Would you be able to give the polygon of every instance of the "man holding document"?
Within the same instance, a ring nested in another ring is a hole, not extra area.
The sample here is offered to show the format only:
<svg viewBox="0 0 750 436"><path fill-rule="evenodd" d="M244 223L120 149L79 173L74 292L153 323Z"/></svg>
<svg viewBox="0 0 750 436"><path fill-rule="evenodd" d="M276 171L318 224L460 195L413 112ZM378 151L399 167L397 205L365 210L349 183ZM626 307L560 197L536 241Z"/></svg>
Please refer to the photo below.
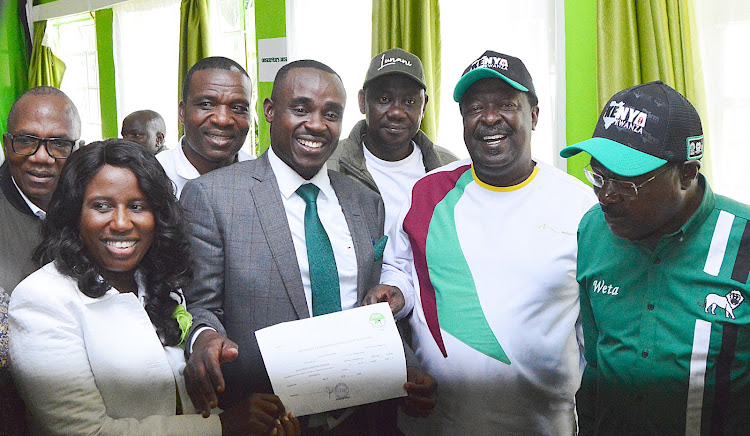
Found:
<svg viewBox="0 0 750 436"><path fill-rule="evenodd" d="M335 172L328 172L325 163L338 144L346 95L340 77L324 64L308 60L289 63L277 73L270 99L264 100L264 114L270 125L271 147L260 158L209 173L187 184L180 198L191 223L189 234L196 259L194 282L184 290L188 307L194 318L186 350L190 354L185 375L193 404L207 416L212 408L245 402L254 419L253 427L241 430L251 434L361 434L384 435L396 433L395 408L387 401L296 419L273 392L254 331L281 323L349 309L367 302L387 301L398 320L413 308L414 297L388 287L378 287L364 294L379 283L382 255L386 240L383 236L384 210L380 196ZM405 409L424 416L434 405L434 379L409 367ZM337 395L348 395L341 386Z"/></svg>

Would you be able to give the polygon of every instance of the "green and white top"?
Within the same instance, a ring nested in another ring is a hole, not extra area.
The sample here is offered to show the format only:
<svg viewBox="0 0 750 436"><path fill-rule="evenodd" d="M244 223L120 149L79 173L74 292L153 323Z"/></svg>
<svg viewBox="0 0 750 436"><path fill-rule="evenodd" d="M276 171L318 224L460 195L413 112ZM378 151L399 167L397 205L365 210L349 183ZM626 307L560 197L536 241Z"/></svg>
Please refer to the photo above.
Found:
<svg viewBox="0 0 750 436"><path fill-rule="evenodd" d="M581 434L748 434L750 430L750 311L748 277L750 269L750 207L713 193L702 175L699 183L705 185L704 197L698 209L678 232L662 237L654 251L644 244L616 237L610 231L598 204L585 215L579 227L577 280L580 288L587 365L578 399Z"/></svg>

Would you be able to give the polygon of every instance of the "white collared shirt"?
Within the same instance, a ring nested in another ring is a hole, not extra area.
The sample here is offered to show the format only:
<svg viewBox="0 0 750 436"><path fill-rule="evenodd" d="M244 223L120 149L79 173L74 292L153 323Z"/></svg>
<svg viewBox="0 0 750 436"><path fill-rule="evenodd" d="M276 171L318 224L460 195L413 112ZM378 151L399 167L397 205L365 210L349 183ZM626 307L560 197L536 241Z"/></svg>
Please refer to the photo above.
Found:
<svg viewBox="0 0 750 436"><path fill-rule="evenodd" d="M183 135L175 148L163 151L156 155L157 160L160 162L166 173L175 185L175 196L179 199L182 190L187 182L200 176L199 172L190 162L185 155L182 148L185 137ZM238 161L240 162L254 159L255 158L242 150L238 151Z"/></svg>
<svg viewBox="0 0 750 436"><path fill-rule="evenodd" d="M309 265L305 237L304 218L306 203L295 191L302 185L311 182L321 190L316 201L320 220L330 239L339 276L341 302L342 310L352 309L357 303L357 262L351 234L337 197L330 183L326 164L311 180L305 180L284 162L269 148L268 153L269 161L278 183L292 238L301 275L306 299L309 311L312 316L312 298L309 274Z"/></svg>
<svg viewBox="0 0 750 436"><path fill-rule="evenodd" d="M29 199L21 190L16 183L13 177L11 175L11 179L15 187L34 215L40 219L40 220L44 220L46 217L46 212L40 208Z"/></svg>

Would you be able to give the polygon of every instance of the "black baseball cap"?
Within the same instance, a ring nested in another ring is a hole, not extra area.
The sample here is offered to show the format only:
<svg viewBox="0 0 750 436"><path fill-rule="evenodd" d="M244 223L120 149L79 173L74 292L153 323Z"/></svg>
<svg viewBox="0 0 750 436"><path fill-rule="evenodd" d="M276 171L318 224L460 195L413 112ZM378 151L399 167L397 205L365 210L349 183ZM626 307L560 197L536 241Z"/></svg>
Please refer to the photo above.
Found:
<svg viewBox="0 0 750 436"><path fill-rule="evenodd" d="M650 172L669 162L681 162L699 159L703 156L704 139L700 117L692 104L677 91L660 81L633 86L617 93L606 104L600 116L592 138L565 148L559 152L561 156L567 158L584 151L588 153L609 170L624 177L633 177Z"/></svg>
<svg viewBox="0 0 750 436"><path fill-rule="evenodd" d="M399 74L404 75L416 81L420 86L426 90L425 78L423 66L420 59L415 55L397 47L380 53L374 57L372 59L363 84L363 88L370 82L379 77L390 74Z"/></svg>
<svg viewBox="0 0 750 436"><path fill-rule="evenodd" d="M503 80L509 84L514 88L532 95L536 98L535 92L532 79L527 69L521 60L515 57L492 51L486 51L466 68L456 86L454 90L453 98L456 102L460 102L467 89L478 80L486 78L498 78Z"/></svg>

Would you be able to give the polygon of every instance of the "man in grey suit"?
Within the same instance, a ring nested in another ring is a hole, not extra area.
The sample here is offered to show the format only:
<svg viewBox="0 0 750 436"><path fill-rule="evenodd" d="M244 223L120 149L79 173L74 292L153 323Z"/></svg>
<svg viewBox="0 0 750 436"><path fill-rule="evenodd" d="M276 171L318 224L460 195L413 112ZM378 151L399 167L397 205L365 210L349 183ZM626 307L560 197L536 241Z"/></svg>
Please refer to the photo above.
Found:
<svg viewBox="0 0 750 436"><path fill-rule="evenodd" d="M7 133L3 134L3 148L5 160L0 169L0 286L10 294L18 283L40 266L32 260L32 252L41 240L39 229L41 222L45 217L48 203L57 184L60 173L68 155L80 144L81 123L78 111L69 97L57 88L44 86L29 89L15 101L9 112L7 123Z"/></svg>
<svg viewBox="0 0 750 436"><path fill-rule="evenodd" d="M337 172L327 170L325 162L337 146L345 101L345 92L339 75L323 64L310 60L292 62L281 69L275 79L271 98L264 100L264 115L270 124L271 146L261 158L216 170L188 183L180 198L191 222L189 234L196 258L195 279L185 290L188 307L194 318L188 338L186 380L193 404L207 416L217 404L223 408L244 404L253 418L252 434L268 434L274 430L288 434L297 432L296 419L287 415L280 400L274 395L254 334L255 330L282 322L305 318L318 313L313 271L322 263L320 256L308 261L308 251L311 239L307 227L307 204L301 191L309 184L314 185L320 222L327 234L338 274L338 289L335 298L339 308L345 310L367 301L387 300L398 319L413 308L413 297L375 287L367 298L365 293L379 283L382 249L375 243L383 238L384 206L378 195ZM397 434L393 402L382 402L347 411L340 416L315 416L300 422L304 433L333 435L364 434L380 435ZM410 405L426 414L434 404L434 384L429 376L411 371L406 386Z"/></svg>

